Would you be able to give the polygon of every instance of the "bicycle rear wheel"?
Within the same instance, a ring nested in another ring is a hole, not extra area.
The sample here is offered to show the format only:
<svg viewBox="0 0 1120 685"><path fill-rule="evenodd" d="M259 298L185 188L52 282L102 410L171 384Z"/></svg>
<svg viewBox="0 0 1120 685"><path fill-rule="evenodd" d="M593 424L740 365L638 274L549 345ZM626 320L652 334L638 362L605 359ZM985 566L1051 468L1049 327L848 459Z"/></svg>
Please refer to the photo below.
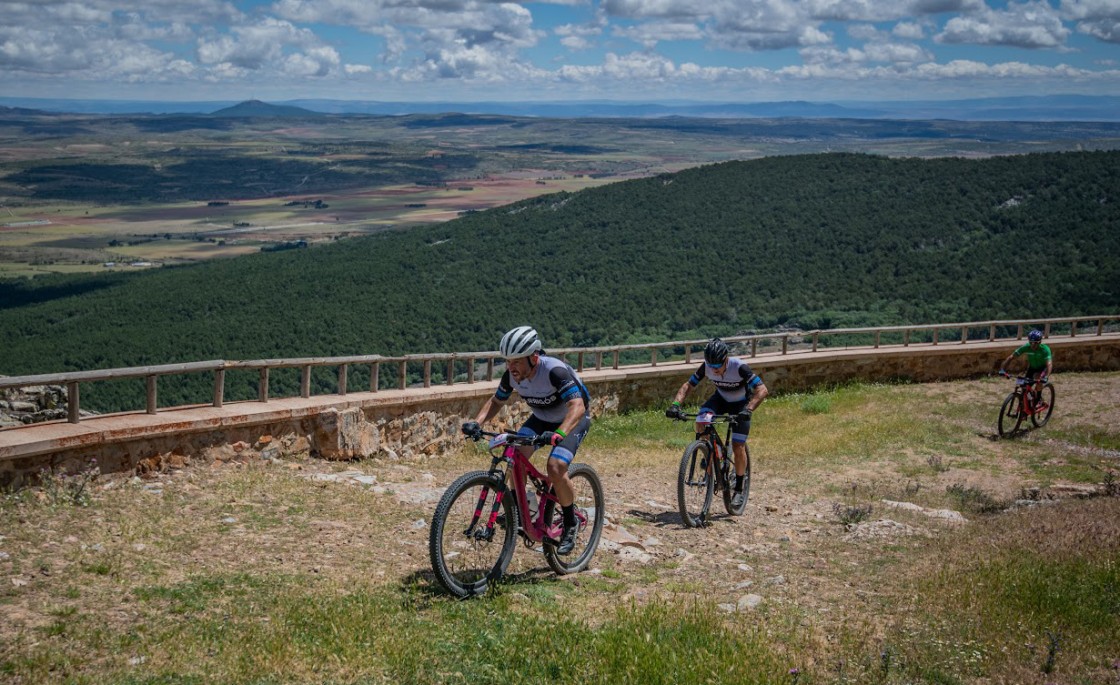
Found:
<svg viewBox="0 0 1120 685"><path fill-rule="evenodd" d="M684 451L679 467L677 489L679 511L684 525L691 528L705 526L713 497L714 487L714 466L710 455L711 448L709 442L702 440L694 440Z"/></svg>
<svg viewBox="0 0 1120 685"><path fill-rule="evenodd" d="M560 576L583 571L588 565L598 546L603 527L604 515L604 497L601 483L594 469L586 464L576 463L569 466L568 472L574 491L574 501L581 526L577 535L575 547L569 555L558 555L555 546L546 542L544 546L544 555L551 569ZM545 503L545 520L562 525L562 508L550 497Z"/></svg>
<svg viewBox="0 0 1120 685"><path fill-rule="evenodd" d="M733 504L735 493L734 489L736 478L733 453L723 460L726 467L726 485L723 489L723 499L725 508L728 514L735 516L742 515L746 508L747 501L749 497L751 470L750 454L748 449L746 456L746 462L744 475L743 496L740 506L736 507Z"/></svg>
<svg viewBox="0 0 1120 685"><path fill-rule="evenodd" d="M501 484L484 471L475 471L462 475L443 494L433 515L429 539L430 560L437 579L446 590L459 597L470 597L485 593L491 584L499 580L509 566L515 548L518 517L511 496L504 496L498 518L492 530L485 527ZM473 523L476 511L480 512L478 520Z"/></svg>
<svg viewBox="0 0 1120 685"><path fill-rule="evenodd" d="M1035 413L1031 414L1031 419L1034 426L1041 427L1045 425L1049 420L1054 407L1055 395L1055 391L1052 385L1046 384L1039 393L1038 399L1035 406Z"/></svg>
<svg viewBox="0 0 1120 685"><path fill-rule="evenodd" d="M998 421L998 432L1001 437L1006 437L1012 434L1018 430L1024 418L1021 408L1020 396L1018 392L1012 392L1005 399L1002 404Z"/></svg>

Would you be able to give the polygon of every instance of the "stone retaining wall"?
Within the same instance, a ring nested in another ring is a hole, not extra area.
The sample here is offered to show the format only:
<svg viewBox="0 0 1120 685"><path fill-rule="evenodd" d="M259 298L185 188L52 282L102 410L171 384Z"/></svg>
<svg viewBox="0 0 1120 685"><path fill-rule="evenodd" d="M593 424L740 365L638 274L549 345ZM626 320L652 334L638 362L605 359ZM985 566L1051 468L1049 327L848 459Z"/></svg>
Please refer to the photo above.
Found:
<svg viewBox="0 0 1120 685"><path fill-rule="evenodd" d="M377 456L393 459L440 454L461 444L460 423L474 416L483 401L494 392L495 382L394 391L272 400L267 403L230 403L221 408L190 408L162 411L156 415L112 415L85 419L79 424L55 422L0 431L0 485L19 487L45 468L74 473L86 468L94 459L102 472L140 471L173 468L193 460L207 462L281 457L306 452L331 460ZM934 347L837 350L759 357L749 361L773 393L788 393L854 381L877 382L899 381L928 382L977 377L994 372L1015 344L1003 343L944 344ZM597 415L666 404L698 364L677 363L648 367L583 372ZM1120 371L1120 335L1048 341L1056 355L1055 371ZM523 403L516 403L499 414L499 423L513 427L527 416ZM712 390L704 385L692 397L704 397Z"/></svg>

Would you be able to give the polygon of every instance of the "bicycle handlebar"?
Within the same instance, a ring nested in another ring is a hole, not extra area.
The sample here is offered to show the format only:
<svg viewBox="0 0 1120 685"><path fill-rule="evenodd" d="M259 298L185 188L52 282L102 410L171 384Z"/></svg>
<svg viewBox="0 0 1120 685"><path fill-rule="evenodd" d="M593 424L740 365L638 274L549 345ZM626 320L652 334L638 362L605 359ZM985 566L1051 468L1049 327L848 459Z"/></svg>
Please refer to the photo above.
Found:
<svg viewBox="0 0 1120 685"><path fill-rule="evenodd" d="M736 420L739 416L736 414L713 414L711 417L713 422L730 422ZM689 413L681 412L670 419L682 421L696 418L701 414L697 413Z"/></svg>
<svg viewBox="0 0 1120 685"><path fill-rule="evenodd" d="M532 436L511 432L494 432L482 430L476 436L467 436L474 441L478 441L485 437L492 437L505 436L506 444L531 446L540 447L549 444L545 438L541 435Z"/></svg>
<svg viewBox="0 0 1120 685"><path fill-rule="evenodd" d="M1033 383L1039 382L1045 384L1049 384L1050 380L1048 376L1044 378L1034 379L1028 376L1022 375L1013 375L1004 370L1000 370L997 374L1006 378L1018 381Z"/></svg>

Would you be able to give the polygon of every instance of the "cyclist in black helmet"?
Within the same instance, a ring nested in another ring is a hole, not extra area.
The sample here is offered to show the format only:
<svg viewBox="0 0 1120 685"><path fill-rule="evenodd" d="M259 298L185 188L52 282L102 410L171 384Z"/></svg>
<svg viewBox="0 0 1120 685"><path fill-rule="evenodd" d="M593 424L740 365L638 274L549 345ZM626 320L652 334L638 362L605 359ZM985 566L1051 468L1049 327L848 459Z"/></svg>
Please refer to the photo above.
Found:
<svg viewBox="0 0 1120 685"><path fill-rule="evenodd" d="M500 340L499 351L508 366L494 395L487 400L474 420L463 424L462 431L466 436L477 437L481 432L481 426L492 419L515 391L526 401L533 414L517 432L524 435L545 437L552 446L547 466L548 474L563 512L563 534L556 550L559 555L571 554L579 530L574 505L574 492L567 470L591 424L589 395L583 383L573 368L561 359L544 355L538 333L530 326L521 326L508 331Z"/></svg>
<svg viewBox="0 0 1120 685"><path fill-rule="evenodd" d="M715 385L716 391L702 406L698 413L696 430L699 435L702 429L701 424L711 422L704 417L716 414L739 414L732 426L732 443L736 472L735 494L732 501L733 507L741 507L743 503L745 475L748 452L747 442L752 414L768 395L768 390L759 376L752 372L749 366L737 357L730 356L728 346L720 338L714 338L707 343L704 353L704 362L680 388L665 415L674 418L681 413L680 404L692 389L706 377Z"/></svg>

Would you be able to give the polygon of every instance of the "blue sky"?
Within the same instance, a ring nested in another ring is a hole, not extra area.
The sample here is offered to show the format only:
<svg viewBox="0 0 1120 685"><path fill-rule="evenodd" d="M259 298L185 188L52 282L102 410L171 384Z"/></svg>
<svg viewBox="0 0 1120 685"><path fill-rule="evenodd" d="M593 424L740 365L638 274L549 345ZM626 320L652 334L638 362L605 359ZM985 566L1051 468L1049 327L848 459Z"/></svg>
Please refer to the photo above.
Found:
<svg viewBox="0 0 1120 685"><path fill-rule="evenodd" d="M982 0L547 0L527 2L493 2L481 0L81 0L0 0L0 96L19 97L173 100L284 100L308 98L390 101L695 100L724 102L946 99L1017 95L1078 94L1120 95L1120 0L1032 0L1025 2Z"/></svg>

